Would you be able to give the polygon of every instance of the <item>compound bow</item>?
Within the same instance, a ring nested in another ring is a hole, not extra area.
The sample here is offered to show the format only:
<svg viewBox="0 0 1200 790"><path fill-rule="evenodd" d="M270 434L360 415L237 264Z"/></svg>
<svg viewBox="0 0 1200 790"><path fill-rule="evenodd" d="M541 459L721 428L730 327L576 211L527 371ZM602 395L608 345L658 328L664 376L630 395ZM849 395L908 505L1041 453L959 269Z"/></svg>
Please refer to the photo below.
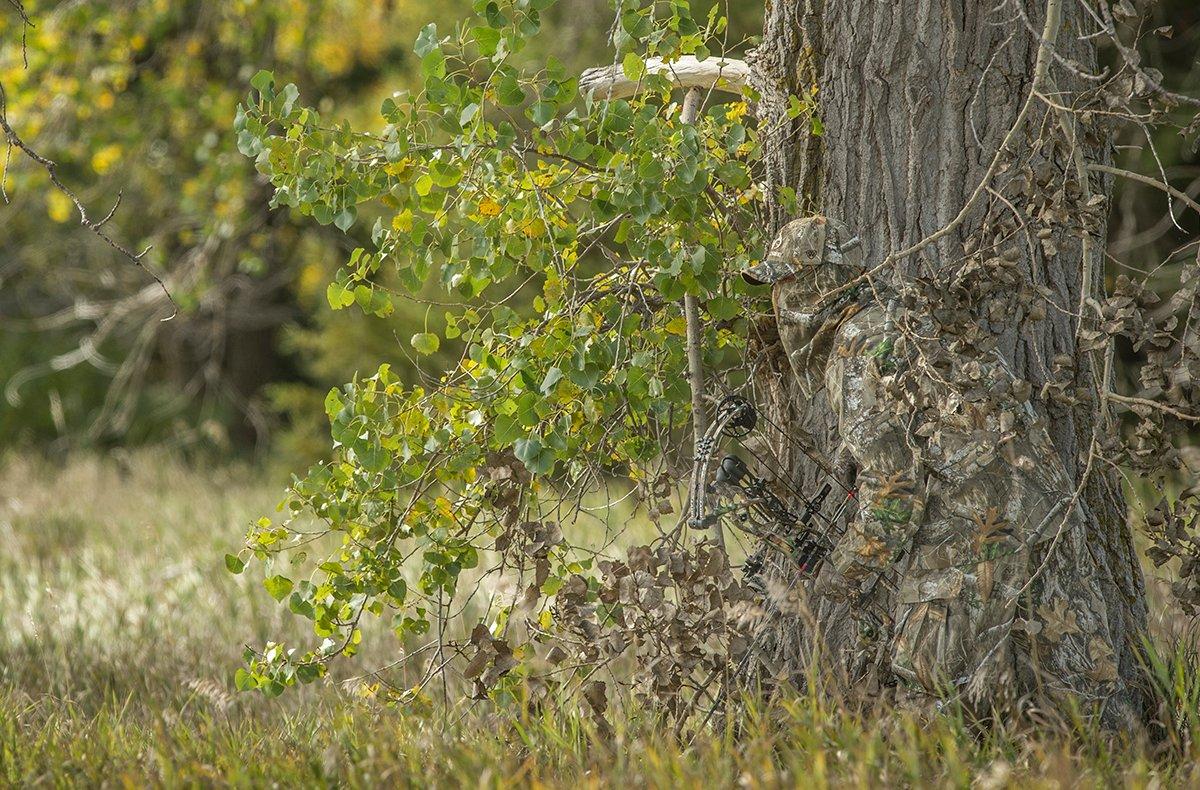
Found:
<svg viewBox="0 0 1200 790"><path fill-rule="evenodd" d="M732 395L721 400L716 412L716 418L697 446L690 490L690 527L709 530L724 522L760 540L762 546L743 563L743 577L750 586L762 592L761 574L765 565L767 548L773 548L786 556L803 578L814 578L841 534L839 524L856 492L841 483L828 467L808 452L804 451L822 470L827 478L815 495L808 497L780 478L772 481L758 475L736 454L726 454L716 465L710 479L714 458L723 439L743 439L757 427L759 412L745 397ZM844 490L845 496L831 515L825 515L825 505L835 483ZM799 512L783 501L771 488L784 487L798 500ZM710 508L710 497L718 500Z"/></svg>

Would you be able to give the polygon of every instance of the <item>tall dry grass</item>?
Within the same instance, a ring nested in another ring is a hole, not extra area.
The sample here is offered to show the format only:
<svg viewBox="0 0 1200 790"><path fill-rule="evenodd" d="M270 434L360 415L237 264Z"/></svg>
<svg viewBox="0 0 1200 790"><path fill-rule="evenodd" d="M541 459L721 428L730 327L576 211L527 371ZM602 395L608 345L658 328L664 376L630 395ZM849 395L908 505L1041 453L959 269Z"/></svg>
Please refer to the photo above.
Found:
<svg viewBox="0 0 1200 790"><path fill-rule="evenodd" d="M812 786L1083 787L1125 784L1136 787L1200 785L1196 741L1200 726L1200 668L1184 620L1156 606L1157 649L1150 653L1148 673L1163 700L1157 739L1118 740L1080 724L1057 732L1034 732L1003 723L980 733L952 710L928 719L906 711L866 708L814 691L765 704L747 701L739 717L682 738L630 704L611 714L615 733L602 737L586 715L568 710L530 710L519 702L442 704L440 695L403 708L388 706L369 694L370 683L343 683L352 673L385 664L398 653L393 639L367 639L368 650L327 681L272 700L233 692L231 679L245 643L305 636L302 623L264 593L260 576L226 574L222 556L238 545L250 521L273 510L282 489L245 467L191 469L168 455L141 453L113 458L74 458L63 465L11 456L0 463L0 784L19 786L397 785L404 786Z"/></svg>

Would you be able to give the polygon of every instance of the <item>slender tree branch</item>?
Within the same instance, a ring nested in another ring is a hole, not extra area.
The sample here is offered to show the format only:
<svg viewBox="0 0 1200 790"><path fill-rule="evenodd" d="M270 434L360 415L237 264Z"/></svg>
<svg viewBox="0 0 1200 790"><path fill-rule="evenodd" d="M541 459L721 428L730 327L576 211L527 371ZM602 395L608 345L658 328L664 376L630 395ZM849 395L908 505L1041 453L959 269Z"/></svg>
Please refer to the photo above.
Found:
<svg viewBox="0 0 1200 790"><path fill-rule="evenodd" d="M1108 399L1131 406L1150 408L1166 413L1183 421L1200 423L1200 415L1189 414L1157 401L1144 398L1121 395L1113 392L1107 394Z"/></svg>
<svg viewBox="0 0 1200 790"><path fill-rule="evenodd" d="M0 128L9 147L15 147L24 153L27 157L45 170L53 186L73 203L80 216L80 224L105 241L111 248L146 272L163 291L172 306L172 313L161 321L169 321L178 314L178 306L161 278L146 266L143 259L152 248L148 246L140 252L135 253L109 235L102 227L113 217L121 199L120 192L112 209L102 219L94 220L77 194L60 179L57 172L57 164L34 149L22 139L7 120L7 96L4 86L0 82ZM0 183L5 179L6 172L0 172Z"/></svg>
<svg viewBox="0 0 1200 790"><path fill-rule="evenodd" d="M1200 215L1200 204L1185 193L1162 181L1128 170L1094 163L1087 165L1087 169L1098 172L1102 172L1136 181L1156 188L1181 201Z"/></svg>

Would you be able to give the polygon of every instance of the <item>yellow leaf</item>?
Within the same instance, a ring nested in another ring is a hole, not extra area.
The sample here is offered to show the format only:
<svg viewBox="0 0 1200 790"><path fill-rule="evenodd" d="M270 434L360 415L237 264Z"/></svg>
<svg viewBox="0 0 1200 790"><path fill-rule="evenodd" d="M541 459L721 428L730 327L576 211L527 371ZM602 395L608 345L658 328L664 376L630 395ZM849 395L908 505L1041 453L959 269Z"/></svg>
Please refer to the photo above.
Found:
<svg viewBox="0 0 1200 790"><path fill-rule="evenodd" d="M392 226L395 230L403 232L411 232L413 228L413 214L411 209L406 209L393 217Z"/></svg>
<svg viewBox="0 0 1200 790"><path fill-rule="evenodd" d="M408 175L412 162L410 158L406 157L396 162L390 163L384 167L384 171L388 174L396 177L402 180Z"/></svg>
<svg viewBox="0 0 1200 790"><path fill-rule="evenodd" d="M534 217L525 220L520 223L520 229L527 237L535 238L546 234L546 223L539 217Z"/></svg>
<svg viewBox="0 0 1200 790"><path fill-rule="evenodd" d="M479 212L482 216L489 217L494 217L499 215L502 211L500 204L489 197L485 197L479 204Z"/></svg>
<svg viewBox="0 0 1200 790"><path fill-rule="evenodd" d="M680 336L686 336L686 321L684 317L680 316L676 316L667 323L665 328L668 333Z"/></svg>

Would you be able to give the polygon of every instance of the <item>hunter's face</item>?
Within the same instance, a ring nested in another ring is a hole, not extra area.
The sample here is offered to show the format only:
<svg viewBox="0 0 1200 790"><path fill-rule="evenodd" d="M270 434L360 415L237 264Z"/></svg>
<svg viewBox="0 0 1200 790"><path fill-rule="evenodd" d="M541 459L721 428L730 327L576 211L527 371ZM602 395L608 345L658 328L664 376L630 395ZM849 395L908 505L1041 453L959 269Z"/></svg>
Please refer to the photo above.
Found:
<svg viewBox="0 0 1200 790"><path fill-rule="evenodd" d="M794 297L802 296L813 304L860 272L858 242L841 222L823 217L806 217L789 223L777 234L762 263L747 270L743 275L750 283L759 284L786 285L790 301L795 301Z"/></svg>
<svg viewBox="0 0 1200 790"><path fill-rule="evenodd" d="M773 298L781 339L795 373L806 390L812 390L823 374L820 368L827 357L827 346L836 327L829 324L837 319L821 303L825 297L860 273L860 255L857 242L847 228L839 222L822 217L810 217L790 222L776 237L763 263L746 272L749 281L773 284Z"/></svg>
<svg viewBox="0 0 1200 790"><path fill-rule="evenodd" d="M773 300L782 323L802 323L818 319L818 307L825 298L861 272L859 243L842 223L822 217L811 217L793 221L784 227L773 242L763 264L749 271L748 275L773 284Z"/></svg>

